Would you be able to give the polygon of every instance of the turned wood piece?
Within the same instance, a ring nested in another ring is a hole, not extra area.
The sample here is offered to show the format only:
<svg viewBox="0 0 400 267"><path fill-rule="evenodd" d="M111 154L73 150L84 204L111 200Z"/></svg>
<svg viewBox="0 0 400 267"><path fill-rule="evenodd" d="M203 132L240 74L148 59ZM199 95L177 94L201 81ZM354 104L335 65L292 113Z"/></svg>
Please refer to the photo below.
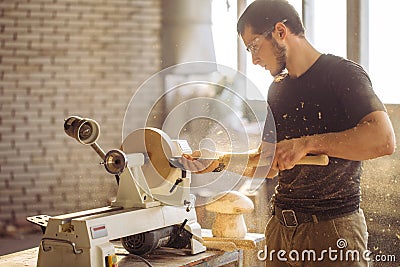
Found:
<svg viewBox="0 0 400 267"><path fill-rule="evenodd" d="M213 223L212 228L212 232L213 236L217 237L236 238L244 238L247 232L247 227L243 215L244 213L248 213L254 210L254 205L252 201L246 196L244 194L237 191L226 191L217 195L213 198L212 202L206 205L206 210L212 212L216 212L216 217Z"/></svg>

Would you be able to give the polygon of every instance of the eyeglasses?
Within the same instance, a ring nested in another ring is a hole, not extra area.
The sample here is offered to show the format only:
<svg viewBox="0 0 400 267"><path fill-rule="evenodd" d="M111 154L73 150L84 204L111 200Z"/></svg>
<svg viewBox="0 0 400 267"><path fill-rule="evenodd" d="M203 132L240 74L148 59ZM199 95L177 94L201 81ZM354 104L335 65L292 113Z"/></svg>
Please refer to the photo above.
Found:
<svg viewBox="0 0 400 267"><path fill-rule="evenodd" d="M252 40L246 48L247 51L254 55L255 55L258 53L261 46L256 44L261 40L261 36L265 38L266 37L271 33L274 31L276 23L272 28L267 30L262 33L260 37L257 37ZM287 19L285 19L280 22L282 23L286 23L287 21Z"/></svg>

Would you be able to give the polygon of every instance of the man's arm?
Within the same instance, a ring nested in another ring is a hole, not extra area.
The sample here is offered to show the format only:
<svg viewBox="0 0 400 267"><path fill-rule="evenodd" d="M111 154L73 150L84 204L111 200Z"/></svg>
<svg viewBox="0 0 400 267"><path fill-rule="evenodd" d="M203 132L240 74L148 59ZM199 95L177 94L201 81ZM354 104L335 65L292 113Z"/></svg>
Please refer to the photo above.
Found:
<svg viewBox="0 0 400 267"><path fill-rule="evenodd" d="M282 141L277 144L274 161L272 167L280 170L284 170L293 168L296 162L307 154L325 154L331 157L335 157L345 159L358 161L376 158L382 156L389 155L393 153L395 149L395 138L393 128L387 113L383 111L376 111L368 114L358 123L356 127L340 132L334 133L329 133L303 137Z"/></svg>

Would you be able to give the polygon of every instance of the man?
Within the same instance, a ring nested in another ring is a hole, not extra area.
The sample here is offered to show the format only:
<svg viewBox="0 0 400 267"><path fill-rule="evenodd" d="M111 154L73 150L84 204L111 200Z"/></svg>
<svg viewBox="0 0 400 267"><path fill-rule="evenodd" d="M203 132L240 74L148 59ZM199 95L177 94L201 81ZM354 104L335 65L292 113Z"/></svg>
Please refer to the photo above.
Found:
<svg viewBox="0 0 400 267"><path fill-rule="evenodd" d="M395 148L395 139L393 129L384 106L376 96L373 91L370 79L360 65L339 57L318 52L305 37L304 28L298 14L286 0L256 0L245 9L238 22L237 29L247 49L252 55L252 62L268 70L275 79L269 88L268 101L275 120L277 145L269 176L278 170L278 183L273 200L273 216L266 226L267 266L368 266L361 254L367 249L367 230L364 216L360 206L360 191L361 161L392 154ZM303 157L312 154L324 154L330 156L329 166L295 165ZM267 145L269 137L265 132L262 147ZM201 172L206 172L215 167L215 163ZM360 254L358 262L356 251Z"/></svg>

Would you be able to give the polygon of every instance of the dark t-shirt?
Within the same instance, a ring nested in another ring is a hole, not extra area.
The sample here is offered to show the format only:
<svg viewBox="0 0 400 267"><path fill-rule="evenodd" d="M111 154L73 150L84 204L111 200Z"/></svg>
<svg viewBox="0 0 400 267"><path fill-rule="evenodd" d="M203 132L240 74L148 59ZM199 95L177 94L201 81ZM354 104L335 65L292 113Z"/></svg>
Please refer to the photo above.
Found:
<svg viewBox="0 0 400 267"><path fill-rule="evenodd" d="M370 79L362 67L351 61L332 55L321 55L319 59L300 77L293 79L287 76L273 82L269 88L268 101L275 120L277 142L286 139L297 138L303 136L333 132L340 132L356 126L364 116L374 111L386 109L373 91ZM328 166L299 165L290 170L280 172L274 199L275 205L286 209L316 214L337 214L349 212L358 208L360 203L360 188L361 162L341 159L331 157ZM263 140L268 142L269 136L264 132Z"/></svg>

